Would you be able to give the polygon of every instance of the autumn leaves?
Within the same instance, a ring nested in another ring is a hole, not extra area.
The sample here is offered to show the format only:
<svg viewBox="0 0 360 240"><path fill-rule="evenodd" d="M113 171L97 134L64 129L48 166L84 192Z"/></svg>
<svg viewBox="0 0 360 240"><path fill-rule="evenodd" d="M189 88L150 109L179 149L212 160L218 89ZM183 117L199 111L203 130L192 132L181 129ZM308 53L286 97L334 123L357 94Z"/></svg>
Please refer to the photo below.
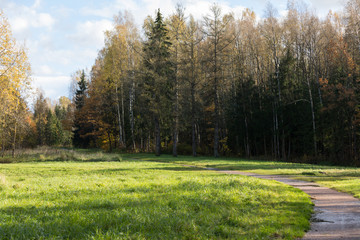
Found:
<svg viewBox="0 0 360 240"><path fill-rule="evenodd" d="M19 134L18 133L24 123L26 125L27 114L27 110L25 102L26 91L29 87L30 81L30 66L24 47L18 45L12 35L10 26L3 12L0 9L0 104L0 129L1 147L2 151L11 145L14 151Z"/></svg>

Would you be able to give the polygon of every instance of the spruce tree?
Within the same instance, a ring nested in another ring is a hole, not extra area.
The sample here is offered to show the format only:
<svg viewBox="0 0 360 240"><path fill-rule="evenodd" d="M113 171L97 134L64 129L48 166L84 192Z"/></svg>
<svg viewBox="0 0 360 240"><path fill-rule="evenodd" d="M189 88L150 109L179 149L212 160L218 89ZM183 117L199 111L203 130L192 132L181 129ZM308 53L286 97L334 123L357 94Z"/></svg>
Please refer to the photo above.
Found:
<svg viewBox="0 0 360 240"><path fill-rule="evenodd" d="M80 133L82 128L81 115L82 117L81 111L85 103L87 87L84 70L83 70L80 77L80 81L78 83L78 87L75 94L75 112L74 127L73 134L74 132L73 139L73 145L76 147L86 147L87 143L81 138L81 134Z"/></svg>
<svg viewBox="0 0 360 240"><path fill-rule="evenodd" d="M160 155L161 151L161 125L172 125L169 124L171 113L171 96L173 81L172 81L174 72L172 63L170 57L170 48L171 44L167 29L159 9L155 21L146 32L148 39L144 44L144 57L143 62L146 72L144 80L144 89L148 104L154 120L155 136L155 151L156 155Z"/></svg>
<svg viewBox="0 0 360 240"><path fill-rule="evenodd" d="M80 81L78 83L78 88L76 91L75 98L75 102L76 110L80 110L84 105L84 103L86 95L87 85L86 83L84 70L83 70L80 77Z"/></svg>
<svg viewBox="0 0 360 240"><path fill-rule="evenodd" d="M51 146L62 144L63 136L63 131L61 123L57 117L51 110L52 109L48 109L46 118L45 133L46 141L46 145Z"/></svg>

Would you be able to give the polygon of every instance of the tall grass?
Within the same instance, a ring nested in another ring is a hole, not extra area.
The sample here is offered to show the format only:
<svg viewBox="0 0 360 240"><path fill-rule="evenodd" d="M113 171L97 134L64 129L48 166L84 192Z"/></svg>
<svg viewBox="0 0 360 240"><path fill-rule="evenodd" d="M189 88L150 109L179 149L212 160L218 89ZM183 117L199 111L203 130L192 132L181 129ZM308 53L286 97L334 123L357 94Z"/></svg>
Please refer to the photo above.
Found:
<svg viewBox="0 0 360 240"><path fill-rule="evenodd" d="M35 162L58 161L121 161L121 155L115 153L111 154L105 154L100 150L80 150L61 148L53 148L44 146L33 149L18 149L16 153L15 159L10 156L11 152L7 152L4 158L0 158L0 163L5 163L28 162Z"/></svg>

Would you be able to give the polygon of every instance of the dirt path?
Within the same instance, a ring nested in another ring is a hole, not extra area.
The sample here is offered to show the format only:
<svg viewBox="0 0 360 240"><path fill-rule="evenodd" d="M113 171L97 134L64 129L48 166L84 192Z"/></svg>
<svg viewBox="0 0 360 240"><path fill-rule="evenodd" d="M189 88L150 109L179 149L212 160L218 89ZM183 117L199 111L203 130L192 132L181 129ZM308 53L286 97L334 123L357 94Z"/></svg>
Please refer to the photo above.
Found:
<svg viewBox="0 0 360 240"><path fill-rule="evenodd" d="M255 177L263 179L274 180L290 185L299 189L310 195L314 204L314 214L312 218L311 227L310 231L307 232L303 239L308 240L313 240L317 239L324 240L360 240L360 201L349 194L338 192L329 188L321 187L315 183L292 179L277 175L261 175L252 173L236 171L220 170L212 168L205 168L208 170L213 170L228 174L237 174Z"/></svg>

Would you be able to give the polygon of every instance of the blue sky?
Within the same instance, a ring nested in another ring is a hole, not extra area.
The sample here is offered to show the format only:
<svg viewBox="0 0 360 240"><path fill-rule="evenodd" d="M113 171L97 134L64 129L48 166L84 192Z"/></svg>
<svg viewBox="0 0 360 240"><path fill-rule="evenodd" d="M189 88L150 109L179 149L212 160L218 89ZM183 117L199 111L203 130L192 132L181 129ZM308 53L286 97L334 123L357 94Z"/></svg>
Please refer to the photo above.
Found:
<svg viewBox="0 0 360 240"><path fill-rule="evenodd" d="M133 14L137 24L140 28L144 19L148 14L153 15L156 9L160 8L162 13L167 16L173 12L175 6L179 1L185 7L186 13L190 13L200 19L205 15L213 1L195 0L98 0L0 0L0 7L8 18L15 38L21 43L25 43L32 67L33 84L35 88L41 88L47 96L54 100L62 96L68 96L68 91L71 75L78 69L90 69L97 55L98 50L102 49L104 40L103 31L112 29L112 19L119 11L128 10ZM261 17L268 0L223 0L216 2L223 8L223 12L231 11L239 15L244 8L249 8ZM340 10L344 0L305 0L304 2L311 8L315 9L319 16L326 16L329 9ZM279 15L284 15L286 11L287 0L276 0L270 2L278 9Z"/></svg>

